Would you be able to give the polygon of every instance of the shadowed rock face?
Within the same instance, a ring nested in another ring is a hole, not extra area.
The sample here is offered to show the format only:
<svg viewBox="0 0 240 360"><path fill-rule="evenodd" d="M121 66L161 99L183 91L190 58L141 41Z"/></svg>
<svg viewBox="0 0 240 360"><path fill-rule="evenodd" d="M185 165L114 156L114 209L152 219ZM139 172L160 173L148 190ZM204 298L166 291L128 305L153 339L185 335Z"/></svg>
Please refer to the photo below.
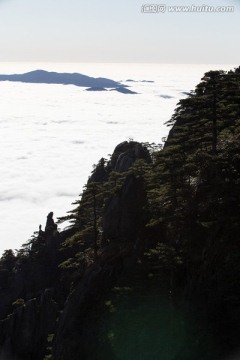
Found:
<svg viewBox="0 0 240 360"><path fill-rule="evenodd" d="M0 353L0 360L29 360L31 359L42 360L46 350L48 334L54 333L55 329L55 325L58 313L56 304L52 299L52 290L45 290L40 299L41 300L31 299L25 305L18 308L7 318L4 320L0 321L0 332L1 336Z"/></svg>
<svg viewBox="0 0 240 360"><path fill-rule="evenodd" d="M108 292L115 282L118 275L122 269L122 260L120 256L113 256L110 263L108 262L95 264L89 268L79 284L69 297L64 308L54 342L53 357L54 360L77 360L81 359L88 360L96 360L96 349L99 339L99 328L101 321L99 315L101 312L101 300ZM114 359L111 355L109 358ZM97 358L99 360L104 358Z"/></svg>
<svg viewBox="0 0 240 360"><path fill-rule="evenodd" d="M102 300L106 296L121 274L129 269L132 269L137 259L137 255L143 243L142 239L144 223L142 207L144 206L145 194L143 180L133 175L127 176L120 192L111 197L106 205L103 216L103 238L111 240L109 245L104 248L100 259L88 269L75 289L66 302L63 312L60 318L59 324L54 343L53 360L77 360L82 359L86 360L115 359L112 349L102 343L100 334L103 330L103 318L99 315L105 310L101 308ZM132 141L129 142L125 141L116 147L112 156L108 171L126 172L137 159L144 159L147 163L151 161L148 151L139 143ZM100 165L97 172L90 179L90 181L107 181L107 174ZM101 357L96 350L99 345L102 350L104 347L104 356Z"/></svg>
<svg viewBox="0 0 240 360"><path fill-rule="evenodd" d="M142 223L143 223L143 213L142 209L144 205L145 194L144 191L144 187L141 179L137 179L134 175L129 175L126 179L120 192L112 196L106 205L103 218L103 236L104 240L116 241L125 243L134 242L138 237L138 233Z"/></svg>
<svg viewBox="0 0 240 360"><path fill-rule="evenodd" d="M142 180L133 175L127 175L120 192L116 193L107 201L103 216L103 239L105 240L129 242L137 237L137 229L141 228L142 217L143 213L142 208L145 197L144 186ZM108 171L112 171L120 173L127 172L136 160L143 160L147 163L151 163L151 159L148 150L140 143L133 141L125 141L116 146L116 147L111 158ZM95 172L91 177L89 181L103 182L107 181L108 175L105 168L101 166L98 166Z"/></svg>
<svg viewBox="0 0 240 360"><path fill-rule="evenodd" d="M104 78L97 78L91 77L77 73L64 73L50 72L42 70L37 70L23 74L0 75L0 81L10 81L15 82L34 83L56 84L75 85L81 87L89 87L93 88L97 87L102 88L114 88L119 86L123 87L125 86L110 79Z"/></svg>

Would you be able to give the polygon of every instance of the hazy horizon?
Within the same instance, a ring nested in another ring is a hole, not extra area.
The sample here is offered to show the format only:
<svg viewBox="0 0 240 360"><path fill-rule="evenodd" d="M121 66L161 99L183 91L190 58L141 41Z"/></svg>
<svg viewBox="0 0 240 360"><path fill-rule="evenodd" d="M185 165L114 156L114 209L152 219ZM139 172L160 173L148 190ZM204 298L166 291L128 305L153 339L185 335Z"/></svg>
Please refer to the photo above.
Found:
<svg viewBox="0 0 240 360"><path fill-rule="evenodd" d="M180 1L174 0L165 5L165 13L147 13L142 11L143 7L152 4L138 0L115 2L107 0L101 3L95 0L88 3L75 0L56 0L36 2L29 0L8 0L0 2L0 30L3 35L0 40L1 51L0 61L30 61L107 63L143 63L194 64L238 63L240 58L240 48L236 45L239 41L240 20L240 2L235 0L209 0L205 5L184 0ZM187 7L195 7L199 6L226 9L222 12L212 11L183 11ZM170 7L178 6L185 8L179 11L169 11ZM232 7L234 11L227 11L227 7Z"/></svg>

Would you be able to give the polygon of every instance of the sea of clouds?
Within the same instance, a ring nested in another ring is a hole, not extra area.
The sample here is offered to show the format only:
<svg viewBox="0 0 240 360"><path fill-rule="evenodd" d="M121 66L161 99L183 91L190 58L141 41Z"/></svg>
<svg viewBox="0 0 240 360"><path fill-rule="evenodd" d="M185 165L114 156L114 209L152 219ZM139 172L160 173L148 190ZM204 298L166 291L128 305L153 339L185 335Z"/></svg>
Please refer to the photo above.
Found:
<svg viewBox="0 0 240 360"><path fill-rule="evenodd" d="M169 129L163 124L170 118L180 98L186 97L186 93L193 90L205 72L211 69L232 69L235 65L177 65L143 64L77 64L47 63L43 64L31 63L0 63L0 74L22 73L38 69L62 72L78 72L89 76L109 78L129 85L131 90L136 91L137 95L123 94L114 91L102 92L89 92L82 88L70 85L55 85L0 82L0 185L0 254L5 249L15 249L28 240L41 223L45 227L46 215L53 210L55 218L63 215L72 208L71 203L77 199L92 170L92 165L97 163L101 157L108 157L118 143L132 138L137 141L161 142L162 137L167 136ZM126 82L130 79L135 81Z"/></svg>

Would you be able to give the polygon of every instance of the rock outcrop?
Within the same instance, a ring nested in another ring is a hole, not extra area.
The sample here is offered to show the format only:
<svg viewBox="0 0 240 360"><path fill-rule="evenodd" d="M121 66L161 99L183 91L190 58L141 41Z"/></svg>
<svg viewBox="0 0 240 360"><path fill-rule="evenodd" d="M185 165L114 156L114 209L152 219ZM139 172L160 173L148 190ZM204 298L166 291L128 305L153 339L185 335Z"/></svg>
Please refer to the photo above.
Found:
<svg viewBox="0 0 240 360"><path fill-rule="evenodd" d="M150 163L151 159L148 150L141 144L137 142L133 141L125 141L115 147L117 148L115 148L111 158L111 170L119 172L124 172L126 171L132 166L135 161L139 159L143 159L145 162Z"/></svg>

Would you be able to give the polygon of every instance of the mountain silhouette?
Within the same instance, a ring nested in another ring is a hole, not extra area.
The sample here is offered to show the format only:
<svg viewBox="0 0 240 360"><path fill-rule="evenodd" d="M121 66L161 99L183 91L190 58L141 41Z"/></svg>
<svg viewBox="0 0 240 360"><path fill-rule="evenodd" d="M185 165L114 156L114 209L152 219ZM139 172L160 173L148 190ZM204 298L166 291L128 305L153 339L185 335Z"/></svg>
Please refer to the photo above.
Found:
<svg viewBox="0 0 240 360"><path fill-rule="evenodd" d="M115 88L121 86L125 86L120 83L114 81L110 79L104 78L99 77L99 78L90 77L79 73L64 73L50 72L42 70L36 70L26 73L22 74L0 75L0 81L24 82L25 83L35 83L56 84L73 85L81 87L94 87Z"/></svg>

